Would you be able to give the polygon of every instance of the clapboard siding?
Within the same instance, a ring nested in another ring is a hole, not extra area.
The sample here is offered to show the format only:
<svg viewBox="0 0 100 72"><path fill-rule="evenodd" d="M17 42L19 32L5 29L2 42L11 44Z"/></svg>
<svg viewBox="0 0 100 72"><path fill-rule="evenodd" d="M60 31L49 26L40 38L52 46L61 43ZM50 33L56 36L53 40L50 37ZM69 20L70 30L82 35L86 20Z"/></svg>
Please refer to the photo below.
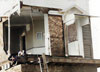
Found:
<svg viewBox="0 0 100 72"><path fill-rule="evenodd" d="M48 16L49 20L49 26L50 36L51 48L51 52L53 56L64 56L64 47L63 43L64 45L63 38L63 27L62 20L62 16L56 16L50 15Z"/></svg>
<svg viewBox="0 0 100 72"><path fill-rule="evenodd" d="M90 24L89 24L87 25L86 25L82 27L83 35L83 40L84 48L84 52L85 58L92 58L92 54L93 56L92 51L92 44L91 31Z"/></svg>

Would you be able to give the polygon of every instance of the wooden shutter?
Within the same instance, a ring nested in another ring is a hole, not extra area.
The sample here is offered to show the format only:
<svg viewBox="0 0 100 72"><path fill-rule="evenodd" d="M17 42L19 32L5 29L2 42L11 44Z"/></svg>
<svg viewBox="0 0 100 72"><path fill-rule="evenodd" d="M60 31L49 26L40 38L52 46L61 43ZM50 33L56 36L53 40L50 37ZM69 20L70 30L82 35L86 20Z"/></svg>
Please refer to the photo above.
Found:
<svg viewBox="0 0 100 72"><path fill-rule="evenodd" d="M48 17L49 23L49 27L50 37L51 47L51 51L52 55L57 56L64 56L64 48L63 35L63 29L62 16L50 15Z"/></svg>
<svg viewBox="0 0 100 72"><path fill-rule="evenodd" d="M83 34L83 40L84 48L84 52L85 58L92 58L92 54L93 56L92 51L92 44L91 31L90 24L86 25L85 24L82 28Z"/></svg>

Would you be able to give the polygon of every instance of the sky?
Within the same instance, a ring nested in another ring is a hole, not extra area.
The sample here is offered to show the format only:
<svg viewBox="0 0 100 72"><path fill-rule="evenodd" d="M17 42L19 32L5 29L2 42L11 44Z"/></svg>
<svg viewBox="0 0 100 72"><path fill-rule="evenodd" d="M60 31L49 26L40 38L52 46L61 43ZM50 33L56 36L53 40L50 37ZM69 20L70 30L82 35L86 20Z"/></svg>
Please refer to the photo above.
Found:
<svg viewBox="0 0 100 72"><path fill-rule="evenodd" d="M92 34L93 45L94 57L96 59L100 59L100 17L94 17L96 18L91 18L91 22ZM90 15L99 16L100 16L100 0L90 0L89 4L90 14ZM98 72L100 72L100 68L98 68Z"/></svg>
<svg viewBox="0 0 100 72"><path fill-rule="evenodd" d="M93 42L94 56L95 59L100 59L100 47L99 49L100 45L100 23L99 25L100 21L100 17L93 17L92 16L91 21L92 34ZM100 16L100 9L99 11L100 7L99 9L100 5L100 1L98 0L90 0L89 4L90 2L89 6L90 4L89 9L90 7L90 15L96 16Z"/></svg>

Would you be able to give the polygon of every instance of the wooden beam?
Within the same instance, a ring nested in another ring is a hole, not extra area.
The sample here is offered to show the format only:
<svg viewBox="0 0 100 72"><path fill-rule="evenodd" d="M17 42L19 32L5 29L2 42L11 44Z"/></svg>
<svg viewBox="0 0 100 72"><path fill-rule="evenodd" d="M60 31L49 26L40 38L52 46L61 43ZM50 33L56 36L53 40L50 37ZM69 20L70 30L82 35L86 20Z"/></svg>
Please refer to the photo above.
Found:
<svg viewBox="0 0 100 72"><path fill-rule="evenodd" d="M45 54L42 54L43 64L44 65L43 72L48 72L48 67Z"/></svg>
<svg viewBox="0 0 100 72"><path fill-rule="evenodd" d="M64 22L64 34L65 46L65 56L68 56L68 29L66 24Z"/></svg>
<svg viewBox="0 0 100 72"><path fill-rule="evenodd" d="M10 52L11 42L11 27L10 20L10 16L8 19L8 56L10 56Z"/></svg>
<svg viewBox="0 0 100 72"><path fill-rule="evenodd" d="M63 9L58 8L54 8L44 7L36 6L26 5L22 5L25 7L26 6L27 7L31 7L35 9L41 9L42 8L50 10L61 11Z"/></svg>
<svg viewBox="0 0 100 72"><path fill-rule="evenodd" d="M26 26L28 24L11 24L11 27L16 26ZM5 24L5 26L8 26L8 24Z"/></svg>
<svg viewBox="0 0 100 72"><path fill-rule="evenodd" d="M72 58L64 57L46 57L48 58L48 62L59 63L65 63L78 64L92 64L99 65L100 67L100 60L98 59L99 60L95 59L86 59L80 58L76 57L78 58L72 57L74 58L70 57Z"/></svg>
<svg viewBox="0 0 100 72"><path fill-rule="evenodd" d="M92 38L92 33L91 22L91 17L89 17L89 21L91 34L91 41L93 41ZM91 51L92 59L94 57L93 54L93 46L92 44ZM92 43L93 45L93 42Z"/></svg>

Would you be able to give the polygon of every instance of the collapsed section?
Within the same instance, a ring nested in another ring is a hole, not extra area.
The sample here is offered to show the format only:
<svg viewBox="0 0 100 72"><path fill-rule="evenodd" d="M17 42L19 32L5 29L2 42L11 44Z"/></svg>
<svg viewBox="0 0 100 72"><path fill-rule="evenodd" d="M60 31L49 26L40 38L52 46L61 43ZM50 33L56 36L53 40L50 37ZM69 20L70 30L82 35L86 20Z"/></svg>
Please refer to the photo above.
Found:
<svg viewBox="0 0 100 72"><path fill-rule="evenodd" d="M20 16L16 15L12 15L10 19L10 27L11 25L10 30L10 53L13 54L18 54L19 51L24 51L25 55L26 53L29 54L41 54L45 53L45 35L44 20L44 14L41 12L40 12L36 9L33 10L31 7L24 7L23 9L22 7L21 14ZM8 21L7 21L5 22L4 23L4 42L5 46L4 49L7 54L8 46Z"/></svg>

